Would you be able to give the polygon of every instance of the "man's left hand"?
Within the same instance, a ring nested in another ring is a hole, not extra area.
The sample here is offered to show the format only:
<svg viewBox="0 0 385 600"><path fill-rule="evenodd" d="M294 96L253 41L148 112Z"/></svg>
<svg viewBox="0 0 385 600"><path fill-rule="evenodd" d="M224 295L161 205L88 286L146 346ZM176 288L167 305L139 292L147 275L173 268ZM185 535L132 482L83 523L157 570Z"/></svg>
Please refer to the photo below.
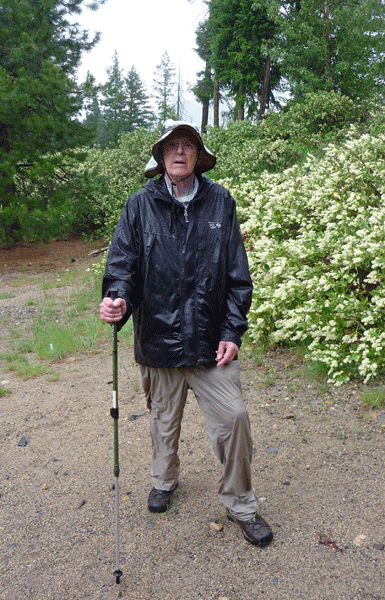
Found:
<svg viewBox="0 0 385 600"><path fill-rule="evenodd" d="M218 349L216 353L217 355L216 359L217 363L217 367L224 366L230 364L239 351L239 347L235 343L227 341L220 341L219 344Z"/></svg>

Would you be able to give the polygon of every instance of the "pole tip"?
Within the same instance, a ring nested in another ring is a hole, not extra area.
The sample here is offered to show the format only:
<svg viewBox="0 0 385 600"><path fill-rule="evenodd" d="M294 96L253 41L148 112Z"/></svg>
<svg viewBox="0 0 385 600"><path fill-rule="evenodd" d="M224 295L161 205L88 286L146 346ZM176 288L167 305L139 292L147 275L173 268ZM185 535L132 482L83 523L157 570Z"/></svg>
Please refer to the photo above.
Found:
<svg viewBox="0 0 385 600"><path fill-rule="evenodd" d="M119 584L120 582L120 577L122 576L122 572L119 568L119 570L115 570L113 574L113 575L116 579L116 584Z"/></svg>

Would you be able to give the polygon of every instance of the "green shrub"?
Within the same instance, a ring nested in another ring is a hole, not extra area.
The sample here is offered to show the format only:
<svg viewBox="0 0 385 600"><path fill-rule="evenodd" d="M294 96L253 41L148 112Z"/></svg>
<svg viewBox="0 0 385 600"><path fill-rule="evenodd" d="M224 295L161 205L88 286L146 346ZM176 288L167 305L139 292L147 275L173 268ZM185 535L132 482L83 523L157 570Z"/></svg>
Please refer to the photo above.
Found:
<svg viewBox="0 0 385 600"><path fill-rule="evenodd" d="M153 131L138 129L131 133L122 134L118 148L102 150L95 148L82 148L73 156L57 155L57 168L51 168L49 172L31 169L29 180L15 178L16 194L12 205L2 206L0 200L0 244L5 245L20 241L34 242L55 239L63 239L77 233L110 236L128 197L144 183L144 168L151 155L151 149L159 135L159 130ZM55 157L49 157L50 164L54 164Z"/></svg>
<svg viewBox="0 0 385 600"><path fill-rule="evenodd" d="M144 172L145 166L151 156L151 148L159 136L159 130L153 131L138 129L131 133L122 134L118 148L101 150L96 148L90 149L86 161L79 166L78 174L82 177L84 174L90 182L88 192L92 202L94 225L98 235L101 235L107 239L111 238L119 217L126 203L128 197L141 187L145 181Z"/></svg>
<svg viewBox="0 0 385 600"><path fill-rule="evenodd" d="M369 117L369 111L366 105L355 103L350 99L338 93L330 92L321 92L317 94L306 94L301 101L291 102L279 113L269 111L262 122L255 124L248 121L229 123L227 129L210 128L205 139L209 148L217 155L217 166L210 176L216 180L228 177L238 181L244 176L254 177L261 174L265 170L274 173L304 162L308 153L319 153L330 142L344 139L352 123L359 123L367 121Z"/></svg>

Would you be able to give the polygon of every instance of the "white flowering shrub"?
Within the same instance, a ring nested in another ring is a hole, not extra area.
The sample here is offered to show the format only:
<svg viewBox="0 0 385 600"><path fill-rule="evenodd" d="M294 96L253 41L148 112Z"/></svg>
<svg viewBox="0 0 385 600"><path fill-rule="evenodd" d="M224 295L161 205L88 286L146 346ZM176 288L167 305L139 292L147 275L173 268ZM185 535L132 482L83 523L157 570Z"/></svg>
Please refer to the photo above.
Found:
<svg viewBox="0 0 385 600"><path fill-rule="evenodd" d="M292 167L279 174L264 173L252 180L244 175L236 185L228 179L221 182L228 187L237 201L254 284L253 300L249 317L251 338L255 344L306 344L307 359L325 364L329 381L339 385L355 376L366 381L385 370L385 248L384 237L385 136L357 135L353 130L345 144L328 146L321 159L309 155L304 165Z"/></svg>

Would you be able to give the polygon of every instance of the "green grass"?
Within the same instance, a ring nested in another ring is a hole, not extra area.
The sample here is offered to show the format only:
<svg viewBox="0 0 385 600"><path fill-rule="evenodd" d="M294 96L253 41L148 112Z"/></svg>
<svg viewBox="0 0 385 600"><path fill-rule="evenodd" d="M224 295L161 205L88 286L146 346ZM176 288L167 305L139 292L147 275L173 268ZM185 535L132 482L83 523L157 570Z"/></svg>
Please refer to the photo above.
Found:
<svg viewBox="0 0 385 600"><path fill-rule="evenodd" d="M10 284L14 287L19 287L23 285L29 280L28 276L24 275L20 276L19 276L13 279L12 280Z"/></svg>
<svg viewBox="0 0 385 600"><path fill-rule="evenodd" d="M55 287L56 287L54 282L51 280L46 280L41 283L40 286L39 286L42 291L46 291L54 288Z"/></svg>
<svg viewBox="0 0 385 600"><path fill-rule="evenodd" d="M65 355L82 349L82 345L79 340L77 333L73 326L54 321L48 321L40 316L34 322L32 326L32 338L29 343L30 347L29 351L35 353L39 359L62 359Z"/></svg>
<svg viewBox="0 0 385 600"><path fill-rule="evenodd" d="M40 310L28 329L8 327L8 336L9 351L0 353L0 361L5 361L7 370L12 371L24 379L46 374L48 381L55 381L60 376L49 366L54 362L72 354L96 352L101 342L109 342L111 338L111 327L100 320L99 311L101 277L89 272L74 269L49 276L39 287L45 292L43 303L36 303ZM131 346L133 342L133 332L130 320L119 334L119 340ZM73 285L67 295L58 297L49 290L69 284ZM27 299L26 304L30 306L35 302Z"/></svg>
<svg viewBox="0 0 385 600"><path fill-rule="evenodd" d="M57 300L53 295L45 294L44 299L44 303L41 309L45 319L49 319L55 317L56 317L57 312L58 308Z"/></svg>
<svg viewBox="0 0 385 600"><path fill-rule="evenodd" d="M385 408L385 386L375 387L366 389L362 391L361 401L365 409L371 409L380 410Z"/></svg>
<svg viewBox="0 0 385 600"><path fill-rule="evenodd" d="M31 353L35 350L33 350L33 345L31 340L25 338L20 341L18 345L18 351L24 353Z"/></svg>
<svg viewBox="0 0 385 600"><path fill-rule="evenodd" d="M11 362L17 359L19 355L15 351L14 353L10 352L0 352L0 360Z"/></svg>
<svg viewBox="0 0 385 600"><path fill-rule="evenodd" d="M134 336L132 319L130 319L124 326L120 331L118 334L118 337L119 341L123 341L129 347L133 345ZM108 332L110 335L110 331ZM110 325L109 328L110 329Z"/></svg>
<svg viewBox="0 0 385 600"><path fill-rule="evenodd" d="M9 390L0 385L0 397L3 397L12 393L11 390Z"/></svg>
<svg viewBox="0 0 385 600"><path fill-rule="evenodd" d="M54 277L42 281L40 285L40 289L44 291L56 288L64 287L71 284L75 283L75 282L79 275L79 269L75 268L58 272Z"/></svg>
<svg viewBox="0 0 385 600"><path fill-rule="evenodd" d="M90 312L85 312L79 316L68 321L48 320L41 316L35 319L31 328L32 335L30 339L22 341L19 345L19 351L35 353L39 359L46 359L50 360L57 359L62 360L66 355L86 351L94 351L99 342L104 336L104 330L103 323L94 312Z"/></svg>
<svg viewBox="0 0 385 600"><path fill-rule="evenodd" d="M23 336L23 332L21 328L16 327L12 325L8 326L9 339L11 344L15 342L14 341L19 339Z"/></svg>
<svg viewBox="0 0 385 600"><path fill-rule="evenodd" d="M46 371L46 365L41 363L36 363L32 361L27 360L25 361L18 361L9 365L9 370L13 371L25 381L26 380L43 375Z"/></svg>
<svg viewBox="0 0 385 600"><path fill-rule="evenodd" d="M276 383L277 379L276 371L272 369L270 369L263 375L262 380L263 385L267 387L272 386Z"/></svg>
<svg viewBox="0 0 385 600"><path fill-rule="evenodd" d="M0 293L0 300L14 298L15 296L15 294L10 292L2 292L4 293Z"/></svg>
<svg viewBox="0 0 385 600"><path fill-rule="evenodd" d="M85 287L78 290L66 299L65 307L67 319L71 320L76 317L82 314L89 309L90 303L90 290Z"/></svg>
<svg viewBox="0 0 385 600"><path fill-rule="evenodd" d="M26 380L44 374L46 370L46 365L40 362L38 363L32 361L24 355L19 353L12 352L6 353L2 352L0 355L0 360L6 361L7 365L7 370L13 372L24 380Z"/></svg>
<svg viewBox="0 0 385 600"><path fill-rule="evenodd" d="M46 376L47 381L51 382L58 381L60 377L60 375L56 372L52 370L48 370Z"/></svg>

